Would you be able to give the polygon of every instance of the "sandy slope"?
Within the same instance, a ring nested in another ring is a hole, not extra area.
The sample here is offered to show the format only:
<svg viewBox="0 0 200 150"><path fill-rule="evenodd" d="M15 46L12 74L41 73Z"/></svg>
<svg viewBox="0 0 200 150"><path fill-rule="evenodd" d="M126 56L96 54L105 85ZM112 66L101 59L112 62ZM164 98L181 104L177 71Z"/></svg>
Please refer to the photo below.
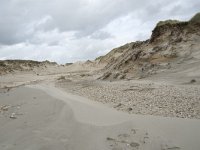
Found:
<svg viewBox="0 0 200 150"><path fill-rule="evenodd" d="M44 85L38 85L15 88L8 92L2 93L0 95L0 100L1 104L10 106L7 111L2 111L0 114L0 150L20 150L24 149L37 150L81 150L100 150L105 149L120 150L124 149L129 150L135 149L146 150L159 150L170 149L174 150L183 149L198 150L200 146L199 142L200 136L200 120L167 118L149 116L131 115L113 110L102 105L96 102L92 102L82 97L72 95L50 86ZM16 119L9 118L12 113L16 113Z"/></svg>

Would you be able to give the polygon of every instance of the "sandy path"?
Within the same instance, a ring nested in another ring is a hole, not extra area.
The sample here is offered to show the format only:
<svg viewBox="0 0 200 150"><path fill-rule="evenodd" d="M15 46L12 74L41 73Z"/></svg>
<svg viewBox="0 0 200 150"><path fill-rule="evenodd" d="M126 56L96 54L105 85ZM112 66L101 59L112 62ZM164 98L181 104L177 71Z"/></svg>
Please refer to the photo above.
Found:
<svg viewBox="0 0 200 150"><path fill-rule="evenodd" d="M2 111L0 114L0 150L20 150L24 149L35 150L98 150L106 149L119 150L131 150L135 149L144 150L161 150L168 149L175 150L182 149L199 150L200 145L199 141L200 137L200 120L179 119L148 116L131 115L114 110L96 102L93 102L78 96L71 95L53 87L45 85L36 85L32 86L15 88L6 93L0 93L0 105L9 105L8 111ZM16 113L16 119L11 119L10 116L12 113Z"/></svg>

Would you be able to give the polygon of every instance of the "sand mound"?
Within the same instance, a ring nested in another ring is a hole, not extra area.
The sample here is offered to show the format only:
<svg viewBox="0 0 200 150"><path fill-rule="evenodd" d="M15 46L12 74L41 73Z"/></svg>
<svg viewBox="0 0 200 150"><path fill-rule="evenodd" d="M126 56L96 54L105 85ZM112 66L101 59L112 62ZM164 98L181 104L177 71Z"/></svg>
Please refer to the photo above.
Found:
<svg viewBox="0 0 200 150"><path fill-rule="evenodd" d="M48 66L49 65L55 65L58 63L46 61L41 62L30 60L0 60L0 75L3 74L9 73L17 71L30 71L34 69L35 68L44 67L44 68Z"/></svg>
<svg viewBox="0 0 200 150"><path fill-rule="evenodd" d="M109 79L138 78L142 78L146 77L175 68L180 67L180 63L184 69L191 69L191 65L187 68L183 67L195 62L195 63L200 64L200 55L199 51L200 45L200 23L199 25L200 17L199 13L187 22L183 22L175 20L171 20L163 21L159 22L152 32L151 38L145 41L140 41L129 43L123 46L114 49L106 55L100 57L96 59L97 62L106 64L104 69L102 70L104 74L99 79Z"/></svg>

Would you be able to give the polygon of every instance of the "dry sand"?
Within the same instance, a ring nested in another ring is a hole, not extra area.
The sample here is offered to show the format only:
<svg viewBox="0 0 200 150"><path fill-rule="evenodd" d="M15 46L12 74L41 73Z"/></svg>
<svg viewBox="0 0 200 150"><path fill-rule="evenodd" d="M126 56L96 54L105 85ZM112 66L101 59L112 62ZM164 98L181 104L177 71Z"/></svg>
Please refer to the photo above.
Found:
<svg viewBox="0 0 200 150"><path fill-rule="evenodd" d="M106 149L119 150L128 149L153 150L169 149L176 150L183 149L198 150L200 146L199 142L200 136L200 132L199 128L200 124L199 120L167 118L149 116L131 115L116 111L101 104L93 102L81 97L72 95L58 89L44 85L31 85L33 86L15 88L8 92L2 93L0 96L1 104L10 106L7 111L1 112L0 120L0 146L2 150L19 150L23 149L40 150L50 149L67 150L99 150ZM15 113L16 118L10 118L11 113Z"/></svg>
<svg viewBox="0 0 200 150"><path fill-rule="evenodd" d="M199 150L200 145L199 141L200 137L200 120L198 120L199 114L197 113L192 118L190 111L186 111L179 116L169 111L174 109L170 106L174 103L172 97L175 88L175 96L178 92L181 96L177 98L179 100L186 96L184 104L179 107L185 109L187 104L190 105L193 101L198 103L191 109L198 113L199 102L198 96L199 90L199 85L172 85L164 83L144 80L140 81L125 81L111 82L95 81L89 70L75 71L70 71L64 67L55 67L46 72L38 70L37 74L30 72L26 72L11 74L0 76L0 150L20 150L24 149L31 150L97 150L160 150ZM142 101L145 92L153 96L160 95L160 101ZM113 108L126 100L127 96L133 97L133 95L137 96L137 101L129 100L127 105L123 105ZM167 100L163 101L162 92L167 91L164 89L172 90ZM134 102L139 110L138 116L134 113L135 109L127 110ZM152 115L151 113L156 107L165 104L169 107L159 109ZM151 102L152 106L151 109L143 107L147 102ZM182 117L184 114L185 119L173 117ZM157 92L152 93L153 89ZM185 91L189 91L184 95ZM90 97L88 99L83 97ZM123 110L124 112L116 110ZM124 95L120 94L127 93Z"/></svg>
<svg viewBox="0 0 200 150"><path fill-rule="evenodd" d="M64 80L57 80L56 86L70 92L78 95L83 96L95 101L98 101L118 110L127 112L133 114L154 115L159 116L170 117L189 118L200 119L200 86L195 84L186 83L181 85L175 84L170 84L165 82L145 80L118 81L112 82L106 81L86 80L82 80L70 81L66 79Z"/></svg>

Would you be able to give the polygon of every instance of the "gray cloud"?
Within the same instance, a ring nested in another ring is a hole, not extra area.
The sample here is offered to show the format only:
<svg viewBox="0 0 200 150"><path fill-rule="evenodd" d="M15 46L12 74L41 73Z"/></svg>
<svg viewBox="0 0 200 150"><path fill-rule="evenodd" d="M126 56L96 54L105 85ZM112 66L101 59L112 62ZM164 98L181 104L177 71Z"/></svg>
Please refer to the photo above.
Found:
<svg viewBox="0 0 200 150"><path fill-rule="evenodd" d="M167 0L162 0L158 1L152 0L100 0L21 0L6 0L0 2L0 58L4 59L9 58L27 58L40 60L43 59L54 59L59 62L75 61L76 60L93 58L106 52L113 47L132 41L145 39L150 35L153 28L158 21L172 18L186 20L199 11L200 6L200 2L195 0L179 0L175 1Z"/></svg>
<svg viewBox="0 0 200 150"><path fill-rule="evenodd" d="M103 31L99 31L95 32L89 37L93 39L98 39L103 40L109 38L113 37L112 36L110 33Z"/></svg>

